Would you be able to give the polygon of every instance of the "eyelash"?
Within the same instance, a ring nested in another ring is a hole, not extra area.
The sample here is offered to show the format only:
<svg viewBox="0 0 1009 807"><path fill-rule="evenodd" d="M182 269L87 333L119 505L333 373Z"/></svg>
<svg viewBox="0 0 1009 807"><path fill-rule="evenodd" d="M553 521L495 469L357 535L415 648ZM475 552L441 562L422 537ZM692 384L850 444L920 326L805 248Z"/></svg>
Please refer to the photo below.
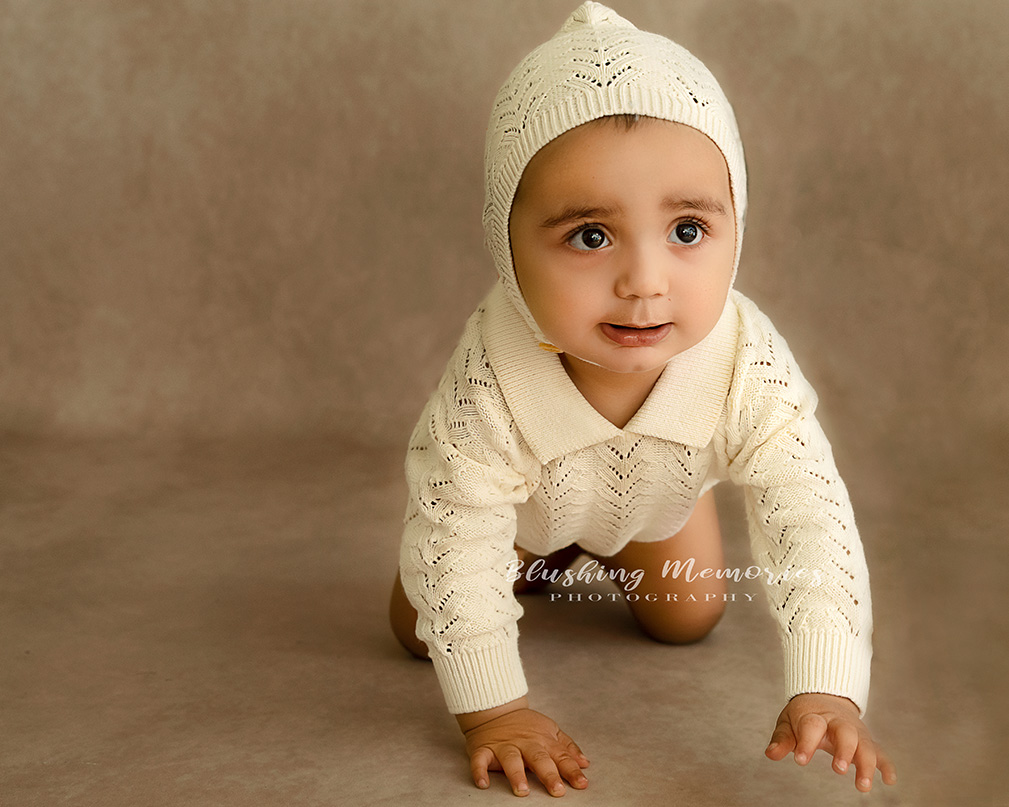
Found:
<svg viewBox="0 0 1009 807"><path fill-rule="evenodd" d="M701 243L710 235L710 227L707 222L694 216L691 216L675 221L670 229L671 234L680 224L688 224L696 226L701 232L703 237L697 244L678 244L679 246L692 247L698 246ZM590 222L577 227L564 236L564 244L570 244L576 236L588 230L599 230L606 234L606 227L600 224ZM599 250L579 250L577 251L591 252ZM608 234L606 239L610 240Z"/></svg>
<svg viewBox="0 0 1009 807"><path fill-rule="evenodd" d="M673 224L672 230L682 224L687 224L695 226L701 231L703 238L702 236L701 242L710 235L710 225L705 221L696 217L688 217L679 220ZM697 246L692 244L690 245L683 245L686 246Z"/></svg>

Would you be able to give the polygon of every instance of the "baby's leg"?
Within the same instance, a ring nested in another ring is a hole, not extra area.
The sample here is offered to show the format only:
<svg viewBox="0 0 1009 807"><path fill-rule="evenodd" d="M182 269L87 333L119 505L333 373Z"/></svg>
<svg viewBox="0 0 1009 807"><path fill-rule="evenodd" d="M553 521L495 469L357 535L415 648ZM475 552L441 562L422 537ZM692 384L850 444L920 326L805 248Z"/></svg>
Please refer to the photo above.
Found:
<svg viewBox="0 0 1009 807"><path fill-rule="evenodd" d="M692 577L709 568L716 570L724 568L722 544L713 490L699 499L689 520L677 534L665 540L651 543L631 542L614 556L596 558L607 568L623 570L630 576L640 570L644 573L641 582L633 591L637 598L628 598L628 603L634 617L644 632L657 641L680 644L694 642L704 638L714 627L721 617L725 607L724 594L727 588L724 578L695 578L691 583L686 580L690 568L683 568L693 559ZM674 563L681 560L681 573L674 577ZM619 586L622 578L615 577Z"/></svg>
<svg viewBox="0 0 1009 807"><path fill-rule="evenodd" d="M397 573L391 596L389 613L391 626L394 634L405 649L418 658L429 659L428 649L425 643L416 636L417 612L407 597L401 581L400 573Z"/></svg>
<svg viewBox="0 0 1009 807"><path fill-rule="evenodd" d="M537 592L549 585L554 576L564 572L583 551L576 543L546 556L540 556L516 546L517 559L522 563L520 570L521 576L516 580L513 587L516 594L528 594ZM540 567L534 571L531 567L538 562Z"/></svg>

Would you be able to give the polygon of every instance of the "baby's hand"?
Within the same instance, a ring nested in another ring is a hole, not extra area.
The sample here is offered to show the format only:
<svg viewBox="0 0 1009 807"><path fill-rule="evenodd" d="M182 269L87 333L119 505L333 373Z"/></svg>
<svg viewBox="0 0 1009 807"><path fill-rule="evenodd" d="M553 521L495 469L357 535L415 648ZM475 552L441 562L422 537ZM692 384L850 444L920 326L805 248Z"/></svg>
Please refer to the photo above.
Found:
<svg viewBox="0 0 1009 807"><path fill-rule="evenodd" d="M794 697L781 712L765 755L776 762L793 750L796 763L806 766L818 748L833 754L833 769L842 776L854 760L856 788L865 793L871 789L876 767L880 770L883 783L892 785L896 783L896 768L872 737L859 716L858 708L847 698L823 694L802 694Z"/></svg>
<svg viewBox="0 0 1009 807"><path fill-rule="evenodd" d="M563 796L565 791L561 776L575 788L584 789L589 784L581 769L588 766L589 762L575 743L548 717L525 706L524 698L510 704L518 707L491 717L484 722L468 727L462 718L459 723L464 730L474 783L481 788L489 787L488 770L502 770L508 779L516 796L527 796L529 791L525 768L531 768L552 796Z"/></svg>

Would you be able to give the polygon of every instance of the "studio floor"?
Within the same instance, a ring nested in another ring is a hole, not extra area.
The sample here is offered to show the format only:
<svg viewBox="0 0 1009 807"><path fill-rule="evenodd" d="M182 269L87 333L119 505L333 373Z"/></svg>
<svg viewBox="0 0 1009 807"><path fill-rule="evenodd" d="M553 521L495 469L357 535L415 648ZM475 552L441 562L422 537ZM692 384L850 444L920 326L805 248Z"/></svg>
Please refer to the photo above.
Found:
<svg viewBox="0 0 1009 807"><path fill-rule="evenodd" d="M386 600L394 573L404 492L400 450L329 440L132 441L8 439L0 447L0 805L11 806L257 805L499 805L516 803L501 775L495 775L489 793L473 788L455 723L445 711L429 664L406 657L386 628ZM867 721L898 763L900 783L863 796L819 754L807 768L765 760L762 752L782 702L777 639L758 586L741 583L722 623L704 643L689 647L658 646L637 634L622 603L586 595L606 588L556 589L524 597L523 652L534 705L559 720L591 758L589 790L566 794L566 803L581 805L898 805L1009 805L1005 794L1007 617L1003 608L1007 521L1000 481L935 484L930 495L908 490L854 496L872 573L876 620L874 678ZM739 496L727 490L719 500L729 564L748 562ZM536 784L527 802L545 803L551 798ZM965 544L976 558L963 562Z"/></svg>

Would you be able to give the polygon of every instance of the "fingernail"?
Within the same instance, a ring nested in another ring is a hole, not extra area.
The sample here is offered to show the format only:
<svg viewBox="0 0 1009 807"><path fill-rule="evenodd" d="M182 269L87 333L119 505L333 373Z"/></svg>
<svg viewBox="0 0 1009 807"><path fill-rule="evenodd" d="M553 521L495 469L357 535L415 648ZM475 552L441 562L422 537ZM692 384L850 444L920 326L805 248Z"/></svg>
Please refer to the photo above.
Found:
<svg viewBox="0 0 1009 807"><path fill-rule="evenodd" d="M486 789L489 785L489 782L485 779L482 778L477 781L477 786L482 789Z"/></svg>
<svg viewBox="0 0 1009 807"><path fill-rule="evenodd" d="M766 751L772 751L777 747L778 747L779 743L775 742L773 742L768 745Z"/></svg>
<svg viewBox="0 0 1009 807"><path fill-rule="evenodd" d="M516 788L516 792L521 795L526 795L529 791L529 786L525 783L520 783Z"/></svg>
<svg viewBox="0 0 1009 807"><path fill-rule="evenodd" d="M795 760L798 764L802 765L806 763L807 759L806 755L802 753L796 753L795 756Z"/></svg>
<svg viewBox="0 0 1009 807"><path fill-rule="evenodd" d="M839 772L844 773L847 769L848 765L846 761L842 760L838 760L836 764L836 768Z"/></svg>
<svg viewBox="0 0 1009 807"><path fill-rule="evenodd" d="M860 783L863 788L870 788L871 786L871 780L867 778L860 779Z"/></svg>
<svg viewBox="0 0 1009 807"><path fill-rule="evenodd" d="M563 795L564 791L564 786L560 783L556 783L551 787L550 792L554 795Z"/></svg>

